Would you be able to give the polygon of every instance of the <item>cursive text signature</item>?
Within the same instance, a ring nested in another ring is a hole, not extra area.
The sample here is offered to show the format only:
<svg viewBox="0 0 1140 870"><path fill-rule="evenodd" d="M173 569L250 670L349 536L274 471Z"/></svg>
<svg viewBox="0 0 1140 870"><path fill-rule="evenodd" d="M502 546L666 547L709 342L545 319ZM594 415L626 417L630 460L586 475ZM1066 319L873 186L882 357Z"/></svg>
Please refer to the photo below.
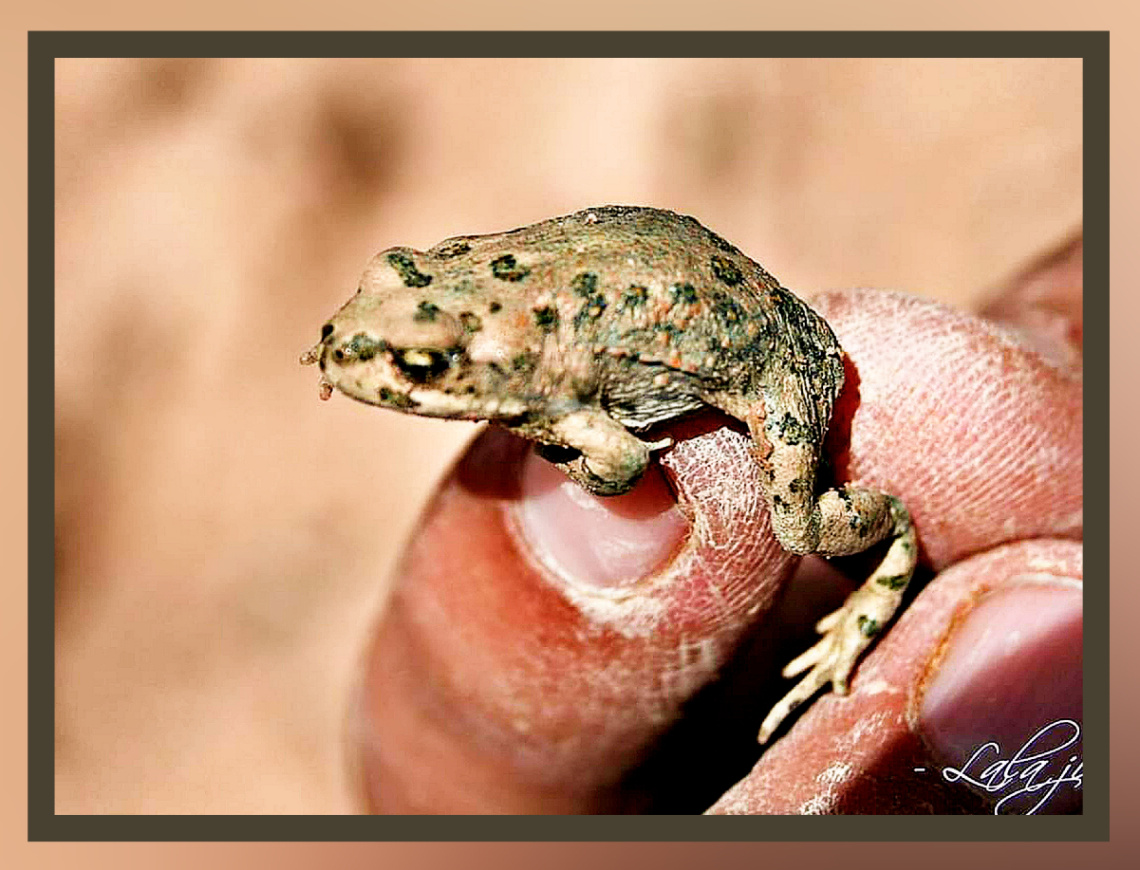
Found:
<svg viewBox="0 0 1140 870"><path fill-rule="evenodd" d="M1080 740L1080 723L1070 719L1059 719L1041 728L1008 758L1002 757L1000 745L992 741L977 747L967 762L960 768L946 767L941 774L947 782L964 781L990 794L1003 794L994 807L994 814L1004 813L1029 815L1037 813L1063 785L1081 790L1083 781L1083 760L1079 752L1066 752Z"/></svg>

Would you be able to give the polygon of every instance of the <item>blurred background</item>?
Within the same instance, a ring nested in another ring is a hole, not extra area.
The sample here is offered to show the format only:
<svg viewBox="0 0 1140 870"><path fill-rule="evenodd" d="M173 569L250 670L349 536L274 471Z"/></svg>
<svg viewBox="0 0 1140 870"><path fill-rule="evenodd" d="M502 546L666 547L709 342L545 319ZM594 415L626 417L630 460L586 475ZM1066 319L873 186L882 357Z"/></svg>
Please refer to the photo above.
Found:
<svg viewBox="0 0 1140 870"><path fill-rule="evenodd" d="M347 813L361 810L344 740L358 657L383 602L391 568L430 489L476 427L380 412L339 397L319 403L316 371L297 365L326 318L350 295L369 256L394 244L425 248L450 235L499 231L597 204L655 205L694 215L805 296L827 287L874 286L906 290L965 308L1081 227L1081 69L1079 60L109 60L56 61L56 799L59 813Z"/></svg>

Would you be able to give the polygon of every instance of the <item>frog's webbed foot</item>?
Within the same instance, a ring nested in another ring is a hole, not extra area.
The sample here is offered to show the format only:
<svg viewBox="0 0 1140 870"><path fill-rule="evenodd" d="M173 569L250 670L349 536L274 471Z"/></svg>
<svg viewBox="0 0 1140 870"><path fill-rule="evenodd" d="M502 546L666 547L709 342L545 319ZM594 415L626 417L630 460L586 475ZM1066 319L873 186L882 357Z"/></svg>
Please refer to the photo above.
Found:
<svg viewBox="0 0 1140 870"><path fill-rule="evenodd" d="M847 528L854 530L856 518L869 516L859 512L860 506L870 509L877 541L890 536L891 543L882 561L863 585L852 593L842 607L820 620L815 627L823 636L815 645L788 664L782 672L786 678L809 672L771 711L762 723L758 738L763 744L794 709L830 682L836 694L845 695L848 690L848 679L857 660L878 635L897 610L915 567L917 555L915 533L908 512L899 500L874 491L846 488L841 491L832 490L820 497L819 504L825 520L824 528L834 527L827 519L842 518ZM836 549L843 549L842 543L833 538L821 542L820 550L834 555Z"/></svg>
<svg viewBox="0 0 1140 870"><path fill-rule="evenodd" d="M653 442L643 442L601 410L580 410L557 419L550 425L550 434L557 441L557 445L545 445L539 453L552 462L583 488L596 495L618 495L629 491L640 478L648 465L651 451L671 446L672 440L668 438Z"/></svg>

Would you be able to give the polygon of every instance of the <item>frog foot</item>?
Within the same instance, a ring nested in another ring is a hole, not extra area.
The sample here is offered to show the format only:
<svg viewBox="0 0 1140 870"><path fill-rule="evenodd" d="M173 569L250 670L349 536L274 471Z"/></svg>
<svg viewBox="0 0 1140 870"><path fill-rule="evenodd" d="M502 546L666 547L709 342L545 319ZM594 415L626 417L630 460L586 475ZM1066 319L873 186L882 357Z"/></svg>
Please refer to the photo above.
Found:
<svg viewBox="0 0 1140 870"><path fill-rule="evenodd" d="M790 713L829 682L838 695L847 695L848 680L855 663L866 648L870 645L897 608L897 596L885 594L877 588L867 585L853 592L842 607L820 620L815 627L823 636L816 644L786 665L782 672L784 677L792 677L808 671L807 675L773 707L762 723L758 738L761 744L765 743Z"/></svg>

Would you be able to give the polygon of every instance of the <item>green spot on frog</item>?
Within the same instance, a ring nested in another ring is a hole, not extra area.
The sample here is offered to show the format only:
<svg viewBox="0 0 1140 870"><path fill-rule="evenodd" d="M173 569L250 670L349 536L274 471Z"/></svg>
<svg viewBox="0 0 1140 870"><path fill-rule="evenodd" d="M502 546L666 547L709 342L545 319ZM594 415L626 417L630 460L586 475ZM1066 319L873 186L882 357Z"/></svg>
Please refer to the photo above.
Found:
<svg viewBox="0 0 1140 870"><path fill-rule="evenodd" d="M375 355L388 349L388 343L382 339L377 340L365 333L357 333L343 350L338 349L334 355L339 361L348 358L353 358L363 361L371 360Z"/></svg>
<svg viewBox="0 0 1140 870"><path fill-rule="evenodd" d="M604 296L597 291L597 276L592 273L581 273L573 279L572 284L575 293L583 298L584 302L574 319L574 326L580 327L600 317L607 307L608 303Z"/></svg>
<svg viewBox="0 0 1140 870"><path fill-rule="evenodd" d="M402 410L410 410L418 407L419 403L402 393L396 392L382 386L378 391L378 397L382 403L391 407Z"/></svg>
<svg viewBox="0 0 1140 870"><path fill-rule="evenodd" d="M571 284L572 288L577 295L588 298L596 294L598 279L596 274L588 272L583 272L575 276L572 280Z"/></svg>
<svg viewBox="0 0 1140 870"><path fill-rule="evenodd" d="M811 433L808 427L801 421L786 411L782 416L769 418L765 424L765 429L776 436L784 443L790 446L811 442ZM849 504L849 500L841 493L841 497Z"/></svg>
<svg viewBox="0 0 1140 870"><path fill-rule="evenodd" d="M698 300L698 296L696 291L692 284L688 283L683 283L672 286L672 297L674 303L695 304Z"/></svg>
<svg viewBox="0 0 1140 870"><path fill-rule="evenodd" d="M557 327L559 321L558 310L550 306L544 306L533 310L534 319L537 326L545 332L553 332Z"/></svg>
<svg viewBox="0 0 1140 870"><path fill-rule="evenodd" d="M741 283L743 276L739 268L732 262L726 258L714 255L710 261L712 270L716 278L728 286L735 286Z"/></svg>
<svg viewBox="0 0 1140 870"><path fill-rule="evenodd" d="M490 265L492 273L496 279L512 282L522 281L530 272L529 268L519 266L514 255L505 254L492 261Z"/></svg>
<svg viewBox="0 0 1140 870"><path fill-rule="evenodd" d="M648 301L648 288L638 285L631 285L625 292L622 297L621 306L624 310L631 310L642 306Z"/></svg>
<svg viewBox="0 0 1140 870"><path fill-rule="evenodd" d="M426 286L432 282L432 276L419 272L412 257L405 253L397 251L387 254L386 260L399 275L403 283L409 287L417 288Z"/></svg>
<svg viewBox="0 0 1140 870"><path fill-rule="evenodd" d="M726 296L718 296L713 303L713 309L717 317L729 326L740 323L745 318L745 313L738 303Z"/></svg>
<svg viewBox="0 0 1140 870"><path fill-rule="evenodd" d="M908 585L910 577L908 574L902 574L900 575L893 575L876 578L877 583L895 591L903 589Z"/></svg>
<svg viewBox="0 0 1140 870"><path fill-rule="evenodd" d="M440 310L438 306L428 301L421 301L418 306L413 318L416 322L434 322L439 314Z"/></svg>

